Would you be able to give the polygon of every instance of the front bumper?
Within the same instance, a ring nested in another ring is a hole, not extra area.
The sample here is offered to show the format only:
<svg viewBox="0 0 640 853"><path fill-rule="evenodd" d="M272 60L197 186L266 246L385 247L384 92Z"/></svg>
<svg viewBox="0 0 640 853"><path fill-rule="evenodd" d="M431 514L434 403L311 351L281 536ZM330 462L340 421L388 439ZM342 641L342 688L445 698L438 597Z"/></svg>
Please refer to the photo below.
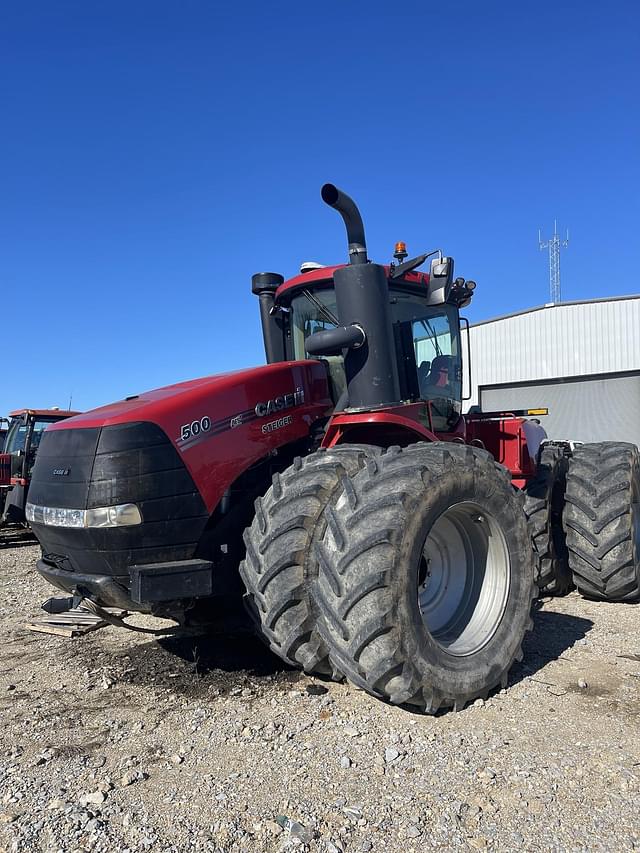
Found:
<svg viewBox="0 0 640 853"><path fill-rule="evenodd" d="M45 557L37 561L36 570L52 585L68 593L89 598L104 606L136 611L151 611L160 604L210 596L213 590L213 563L197 559L132 566L128 576L79 573L66 568Z"/></svg>
<svg viewBox="0 0 640 853"><path fill-rule="evenodd" d="M131 599L127 583L129 578L121 578L107 575L83 574L63 569L41 558L36 564L36 568L40 575L51 584L67 593L90 598L103 606L119 608L129 610L137 610L141 608Z"/></svg>

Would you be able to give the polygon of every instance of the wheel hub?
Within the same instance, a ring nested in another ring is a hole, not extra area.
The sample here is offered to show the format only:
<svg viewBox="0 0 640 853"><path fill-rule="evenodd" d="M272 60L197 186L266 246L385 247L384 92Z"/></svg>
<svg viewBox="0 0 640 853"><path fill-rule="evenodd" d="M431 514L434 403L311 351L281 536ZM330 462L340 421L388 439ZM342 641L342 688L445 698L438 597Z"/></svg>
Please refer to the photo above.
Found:
<svg viewBox="0 0 640 853"><path fill-rule="evenodd" d="M424 625L436 642L449 653L458 656L472 655L487 644L496 631L505 611L510 582L510 560L504 536L496 519L473 502L464 502L451 506L434 522L425 542L422 555L423 563L418 582L418 602Z"/></svg>

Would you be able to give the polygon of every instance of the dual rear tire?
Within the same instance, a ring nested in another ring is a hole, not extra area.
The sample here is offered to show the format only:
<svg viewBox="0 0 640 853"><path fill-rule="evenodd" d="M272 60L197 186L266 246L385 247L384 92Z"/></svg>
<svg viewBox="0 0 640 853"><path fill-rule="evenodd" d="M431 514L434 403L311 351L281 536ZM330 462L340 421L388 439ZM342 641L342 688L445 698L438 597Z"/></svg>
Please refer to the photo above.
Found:
<svg viewBox="0 0 640 853"><path fill-rule="evenodd" d="M550 444L542 447L535 478L526 485L524 509L529 522L534 553L536 582L542 595L563 595L574 587L586 598L615 602L640 600L640 453L635 445L620 441L575 445L570 458L562 447Z"/></svg>
<svg viewBox="0 0 640 853"><path fill-rule="evenodd" d="M567 475L569 460L563 447L547 443L540 450L535 477L526 484L524 508L529 524L534 557L534 568L535 580L541 595L563 596L573 588L572 572L569 563L563 519Z"/></svg>
<svg viewBox="0 0 640 853"><path fill-rule="evenodd" d="M570 463L565 499L564 522L573 580L580 593L589 598L610 601L632 601L640 599L640 454L635 444L616 442L603 442L576 446Z"/></svg>
<svg viewBox="0 0 640 853"><path fill-rule="evenodd" d="M512 663L520 658L522 639L531 626L530 609L534 593L532 552L521 496L512 488L509 474L484 451L467 446L438 442L381 451L375 448L337 448L296 461L256 506L256 518L246 533L247 557L241 568L251 611L261 632L281 657L310 671L344 676L376 697L432 713L441 708L459 707L505 683Z"/></svg>

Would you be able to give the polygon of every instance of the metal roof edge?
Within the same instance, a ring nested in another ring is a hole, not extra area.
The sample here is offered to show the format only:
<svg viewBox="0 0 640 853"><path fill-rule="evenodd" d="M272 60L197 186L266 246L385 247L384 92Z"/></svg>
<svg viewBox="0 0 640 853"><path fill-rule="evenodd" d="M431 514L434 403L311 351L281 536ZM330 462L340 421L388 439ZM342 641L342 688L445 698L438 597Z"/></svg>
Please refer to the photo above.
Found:
<svg viewBox="0 0 640 853"><path fill-rule="evenodd" d="M640 300L640 294L633 294L631 295L597 298L586 300L565 301L558 303L550 303L495 317L484 320L480 320L469 324L471 328L513 318L535 312L555 309L570 306L611 302L615 302L629 300Z"/></svg>

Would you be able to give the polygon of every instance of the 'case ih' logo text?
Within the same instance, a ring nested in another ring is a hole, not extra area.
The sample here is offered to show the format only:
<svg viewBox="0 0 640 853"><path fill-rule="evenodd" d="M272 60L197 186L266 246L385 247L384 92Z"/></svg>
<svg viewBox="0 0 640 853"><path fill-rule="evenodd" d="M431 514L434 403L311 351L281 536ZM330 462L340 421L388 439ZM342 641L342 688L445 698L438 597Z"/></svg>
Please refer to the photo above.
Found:
<svg viewBox="0 0 640 853"><path fill-rule="evenodd" d="M276 397L265 402L259 402L255 407L255 413L257 417L265 417L279 411L301 405L304 401L304 390L298 387L295 392Z"/></svg>
<svg viewBox="0 0 640 853"><path fill-rule="evenodd" d="M54 468L52 472L53 476L68 476L70 473L70 468Z"/></svg>

